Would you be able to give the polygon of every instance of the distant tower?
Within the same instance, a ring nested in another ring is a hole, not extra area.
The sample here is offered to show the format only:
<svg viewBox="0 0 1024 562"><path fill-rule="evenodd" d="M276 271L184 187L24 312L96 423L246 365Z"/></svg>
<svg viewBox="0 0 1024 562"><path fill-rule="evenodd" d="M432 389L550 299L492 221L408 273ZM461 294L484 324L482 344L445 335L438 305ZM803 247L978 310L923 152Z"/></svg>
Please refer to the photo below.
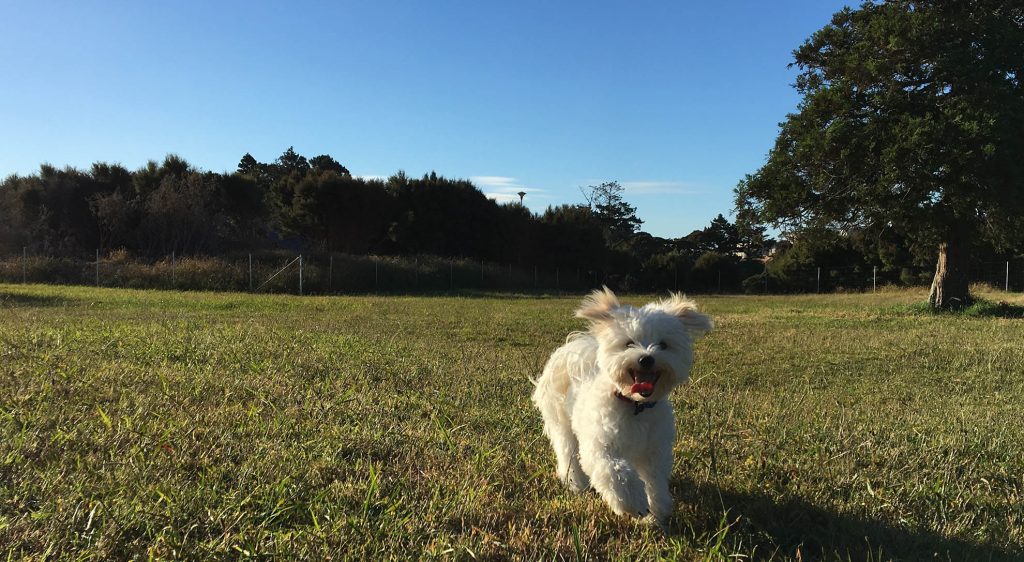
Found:
<svg viewBox="0 0 1024 562"><path fill-rule="evenodd" d="M523 200L527 192L521 191L516 194L520 197L520 204L522 207L523 203Z"/></svg>

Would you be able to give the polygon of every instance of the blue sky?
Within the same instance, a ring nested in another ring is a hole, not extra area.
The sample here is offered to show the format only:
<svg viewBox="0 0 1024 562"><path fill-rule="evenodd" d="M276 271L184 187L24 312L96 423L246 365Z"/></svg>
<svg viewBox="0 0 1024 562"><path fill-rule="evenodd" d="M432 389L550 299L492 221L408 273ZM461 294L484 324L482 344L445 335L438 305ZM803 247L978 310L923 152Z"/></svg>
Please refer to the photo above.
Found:
<svg viewBox="0 0 1024 562"><path fill-rule="evenodd" d="M303 155L331 154L358 176L387 176L401 169L414 176L434 171L449 177L468 178L497 200L506 200L522 189L528 208L540 213L549 205L582 202L580 188L605 181L620 181L649 233L674 238L706 225L718 213L730 214L735 183L762 163L787 112L797 107L791 52L845 3L823 0L702 2L380 1L322 3L17 1L0 0L0 175L33 173L41 162L86 168L94 161L118 162L132 169L172 152L209 171L233 170L244 152L269 162L290 146Z"/></svg>

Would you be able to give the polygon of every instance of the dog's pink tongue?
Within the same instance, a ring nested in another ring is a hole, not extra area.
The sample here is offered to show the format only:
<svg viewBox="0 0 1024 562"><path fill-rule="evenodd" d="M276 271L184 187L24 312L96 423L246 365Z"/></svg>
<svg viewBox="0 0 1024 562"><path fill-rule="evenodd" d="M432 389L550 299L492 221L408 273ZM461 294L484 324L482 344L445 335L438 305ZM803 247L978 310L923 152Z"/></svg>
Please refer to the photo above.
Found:
<svg viewBox="0 0 1024 562"><path fill-rule="evenodd" d="M632 385L630 391L631 393L648 394L652 393L654 388L654 384L650 382L639 382Z"/></svg>

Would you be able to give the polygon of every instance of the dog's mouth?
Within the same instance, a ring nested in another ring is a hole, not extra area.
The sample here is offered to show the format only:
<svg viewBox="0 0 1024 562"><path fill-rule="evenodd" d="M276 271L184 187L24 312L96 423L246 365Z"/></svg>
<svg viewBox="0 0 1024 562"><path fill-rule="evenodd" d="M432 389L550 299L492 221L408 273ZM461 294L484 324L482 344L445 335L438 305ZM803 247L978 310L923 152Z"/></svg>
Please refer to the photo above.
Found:
<svg viewBox="0 0 1024 562"><path fill-rule="evenodd" d="M635 370L631 369L629 372L634 382L630 388L630 394L638 394L644 398L648 398L653 394L655 386L661 374L653 371Z"/></svg>

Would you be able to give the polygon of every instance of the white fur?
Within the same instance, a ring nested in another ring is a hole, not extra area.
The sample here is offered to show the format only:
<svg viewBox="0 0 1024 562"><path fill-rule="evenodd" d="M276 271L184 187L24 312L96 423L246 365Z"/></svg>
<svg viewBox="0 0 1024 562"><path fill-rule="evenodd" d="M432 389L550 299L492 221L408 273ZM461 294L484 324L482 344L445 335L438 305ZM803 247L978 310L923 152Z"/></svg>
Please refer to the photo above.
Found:
<svg viewBox="0 0 1024 562"><path fill-rule="evenodd" d="M677 293L665 300L638 308L620 305L614 294L606 288L587 297L576 315L590 321L589 332L570 334L565 344L553 352L536 384L532 399L544 418L544 430L555 452L558 476L572 491L584 491L592 486L616 514L642 517L650 515L662 525L674 509L669 489L675 426L673 412L667 398L672 389L686 381L693 361L692 342L712 328L711 319L697 311L696 304ZM648 397L631 393L635 376L652 377L657 373L653 394ZM655 406L637 413L634 404L616 396L616 391L634 401L658 401ZM653 358L653 367L642 368L638 361L647 354Z"/></svg>

